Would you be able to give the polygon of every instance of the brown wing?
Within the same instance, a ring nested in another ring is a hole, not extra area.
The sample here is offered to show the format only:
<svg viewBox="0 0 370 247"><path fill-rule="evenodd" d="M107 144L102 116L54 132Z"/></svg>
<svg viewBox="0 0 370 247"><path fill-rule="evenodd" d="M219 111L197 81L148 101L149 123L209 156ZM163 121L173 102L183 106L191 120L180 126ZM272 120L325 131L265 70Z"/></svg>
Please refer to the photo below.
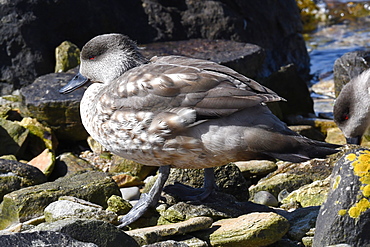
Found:
<svg viewBox="0 0 370 247"><path fill-rule="evenodd" d="M275 92L244 76L226 67L210 61L201 60L178 56L166 56L164 57L155 57L151 59L150 63L131 69L118 79L118 81L111 86L111 95L115 98L114 103L117 108L125 107L140 110L163 111L166 109L172 112L176 111L176 108L190 108L195 110L197 115L201 118L227 116L239 110L265 102L279 101L284 99L278 96ZM126 101L121 103L120 99Z"/></svg>

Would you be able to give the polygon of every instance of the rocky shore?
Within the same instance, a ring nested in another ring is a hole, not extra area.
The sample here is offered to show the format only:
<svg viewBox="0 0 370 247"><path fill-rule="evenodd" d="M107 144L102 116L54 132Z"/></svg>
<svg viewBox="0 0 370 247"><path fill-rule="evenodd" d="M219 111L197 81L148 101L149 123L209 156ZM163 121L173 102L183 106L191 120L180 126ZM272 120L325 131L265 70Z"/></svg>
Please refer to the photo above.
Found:
<svg viewBox="0 0 370 247"><path fill-rule="evenodd" d="M301 33L303 29L295 1L239 1L229 5L216 1L199 2L185 1L181 9L159 1L134 1L124 6L114 3L102 6L96 1L87 7L89 16L75 17L71 14L67 19L60 17L60 8L79 12L85 1L77 4L72 1L55 1L46 5L41 1L18 0L0 5L3 20L0 56L8 58L1 67L0 130L0 246L178 246L182 247L241 246L297 247L302 246L366 246L370 244L368 235L370 207L369 198L369 143L364 139L363 146L344 146L340 152L325 159L315 159L301 164L278 161L240 161L215 168L216 180L219 190L203 201L181 201L171 193L170 185L179 182L195 187L202 187L203 170L173 169L159 203L136 222L121 231L116 227L119 218L128 212L138 199L155 181L157 168L142 165L109 153L88 136L80 121L79 106L84 88L67 95L57 93L78 71L79 49L85 41L100 32L123 32L138 40L145 56L176 54L211 60L230 67L247 76L256 79L289 101L270 106L273 112L288 123L293 130L310 138L344 145L345 139L331 119L316 117L307 84L309 60ZM336 83L335 90L368 66L355 61L367 61L368 53L349 53L338 60L335 78L344 79ZM62 29L59 20L86 27L80 34ZM334 84L316 85L312 90L334 96ZM97 16L106 19L105 25L91 25L88 21ZM211 23L205 8L216 16L218 26ZM119 20L123 16L136 21L132 26ZM43 36L51 31L58 34L46 40ZM112 16L99 15L101 7ZM70 42L63 42L65 37L74 40L78 46ZM51 61L56 46L56 64ZM51 15L50 26L42 25ZM347 64L358 67L350 70Z"/></svg>

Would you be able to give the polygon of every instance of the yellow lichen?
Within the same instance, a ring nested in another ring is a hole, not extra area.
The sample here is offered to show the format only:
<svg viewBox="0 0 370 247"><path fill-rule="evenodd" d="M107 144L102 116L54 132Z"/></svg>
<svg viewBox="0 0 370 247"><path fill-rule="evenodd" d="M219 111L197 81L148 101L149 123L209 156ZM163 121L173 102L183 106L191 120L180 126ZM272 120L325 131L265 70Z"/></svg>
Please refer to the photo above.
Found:
<svg viewBox="0 0 370 247"><path fill-rule="evenodd" d="M351 156L352 162L353 160L352 165L354 169L354 174L360 177L359 180L360 181L362 185L361 185L360 189L365 197L369 197L370 195L370 189L368 185L370 184L370 151L366 150L361 152L360 151L360 155L358 155L357 160L355 159Z"/></svg>
<svg viewBox="0 0 370 247"><path fill-rule="evenodd" d="M362 198L361 200L348 210L349 216L353 218L357 218L364 212L370 208L370 202L366 198Z"/></svg>
<svg viewBox="0 0 370 247"><path fill-rule="evenodd" d="M338 174L335 178L335 180L333 184L333 189L337 189L341 180L341 176L339 175Z"/></svg>
<svg viewBox="0 0 370 247"><path fill-rule="evenodd" d="M370 163L367 161L362 161L358 160L354 162L353 162L352 166L354 167L354 171L356 175L361 177L365 175L369 172L370 168Z"/></svg>
<svg viewBox="0 0 370 247"><path fill-rule="evenodd" d="M347 213L347 210L343 209L342 209L338 211L338 215L343 216Z"/></svg>
<svg viewBox="0 0 370 247"><path fill-rule="evenodd" d="M352 154L348 154L346 157L346 159L350 161L354 161L357 157L356 154L350 153Z"/></svg>
<svg viewBox="0 0 370 247"><path fill-rule="evenodd" d="M364 186L363 190L362 188L363 194L365 197L370 197L370 185L369 184L365 186Z"/></svg>
<svg viewBox="0 0 370 247"><path fill-rule="evenodd" d="M350 217L355 218L359 217L360 215L359 209L356 207L351 207L348 211Z"/></svg>

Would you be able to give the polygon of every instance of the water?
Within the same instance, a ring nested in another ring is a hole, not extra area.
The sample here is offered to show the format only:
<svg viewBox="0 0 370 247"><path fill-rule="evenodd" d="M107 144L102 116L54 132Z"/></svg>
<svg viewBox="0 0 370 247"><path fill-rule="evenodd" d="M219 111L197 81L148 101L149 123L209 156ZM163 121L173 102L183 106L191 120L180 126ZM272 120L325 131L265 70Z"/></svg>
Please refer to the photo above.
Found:
<svg viewBox="0 0 370 247"><path fill-rule="evenodd" d="M321 12L326 12L332 20L323 23L314 31L305 35L306 43L310 58L311 63L310 70L313 77L311 81L312 91L311 96L314 102L314 110L317 116L333 119L334 92L333 80L333 67L336 59L337 59L347 52L370 49L370 17L365 15L359 18L355 18L349 15L355 11L349 7L354 7L353 2L360 2L360 6L365 10L370 9L370 2L341 0L330 1L326 0L327 5L321 3L321 6L327 8Z"/></svg>
<svg viewBox="0 0 370 247"><path fill-rule="evenodd" d="M324 23L315 31L306 35L306 44L311 60L311 74L313 75L312 84L316 83L321 80L330 80L333 76L333 67L335 60L344 54L351 51L364 50L370 49L370 17L368 16L357 18L349 17L344 14L347 10L347 6L343 12L335 8L330 10L338 15L332 19L338 18L338 23L331 24L329 25ZM362 8L370 10L370 2L356 1L351 1L351 3L356 2L361 2ZM338 0L329 2L333 3L344 2L350 2L345 0ZM342 19L339 18L343 15Z"/></svg>

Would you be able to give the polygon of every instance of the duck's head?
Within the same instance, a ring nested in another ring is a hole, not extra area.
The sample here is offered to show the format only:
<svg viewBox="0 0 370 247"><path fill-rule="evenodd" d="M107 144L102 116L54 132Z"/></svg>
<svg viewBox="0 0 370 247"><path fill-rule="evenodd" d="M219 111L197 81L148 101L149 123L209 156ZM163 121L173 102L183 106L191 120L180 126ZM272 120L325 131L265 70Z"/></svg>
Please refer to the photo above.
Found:
<svg viewBox="0 0 370 247"><path fill-rule="evenodd" d="M138 50L135 42L131 40L126 36L121 34L103 34L95 37L85 44L81 51L80 58L81 61L79 73L65 86L58 91L61 93L69 93L80 87L89 81L107 84L117 78L131 68L141 65L147 61Z"/></svg>
<svg viewBox="0 0 370 247"><path fill-rule="evenodd" d="M355 144L359 145L361 143L361 139L367 129L370 125L370 69L352 80L344 86L335 102L333 111L334 117L335 122L341 130L346 138L348 144Z"/></svg>

